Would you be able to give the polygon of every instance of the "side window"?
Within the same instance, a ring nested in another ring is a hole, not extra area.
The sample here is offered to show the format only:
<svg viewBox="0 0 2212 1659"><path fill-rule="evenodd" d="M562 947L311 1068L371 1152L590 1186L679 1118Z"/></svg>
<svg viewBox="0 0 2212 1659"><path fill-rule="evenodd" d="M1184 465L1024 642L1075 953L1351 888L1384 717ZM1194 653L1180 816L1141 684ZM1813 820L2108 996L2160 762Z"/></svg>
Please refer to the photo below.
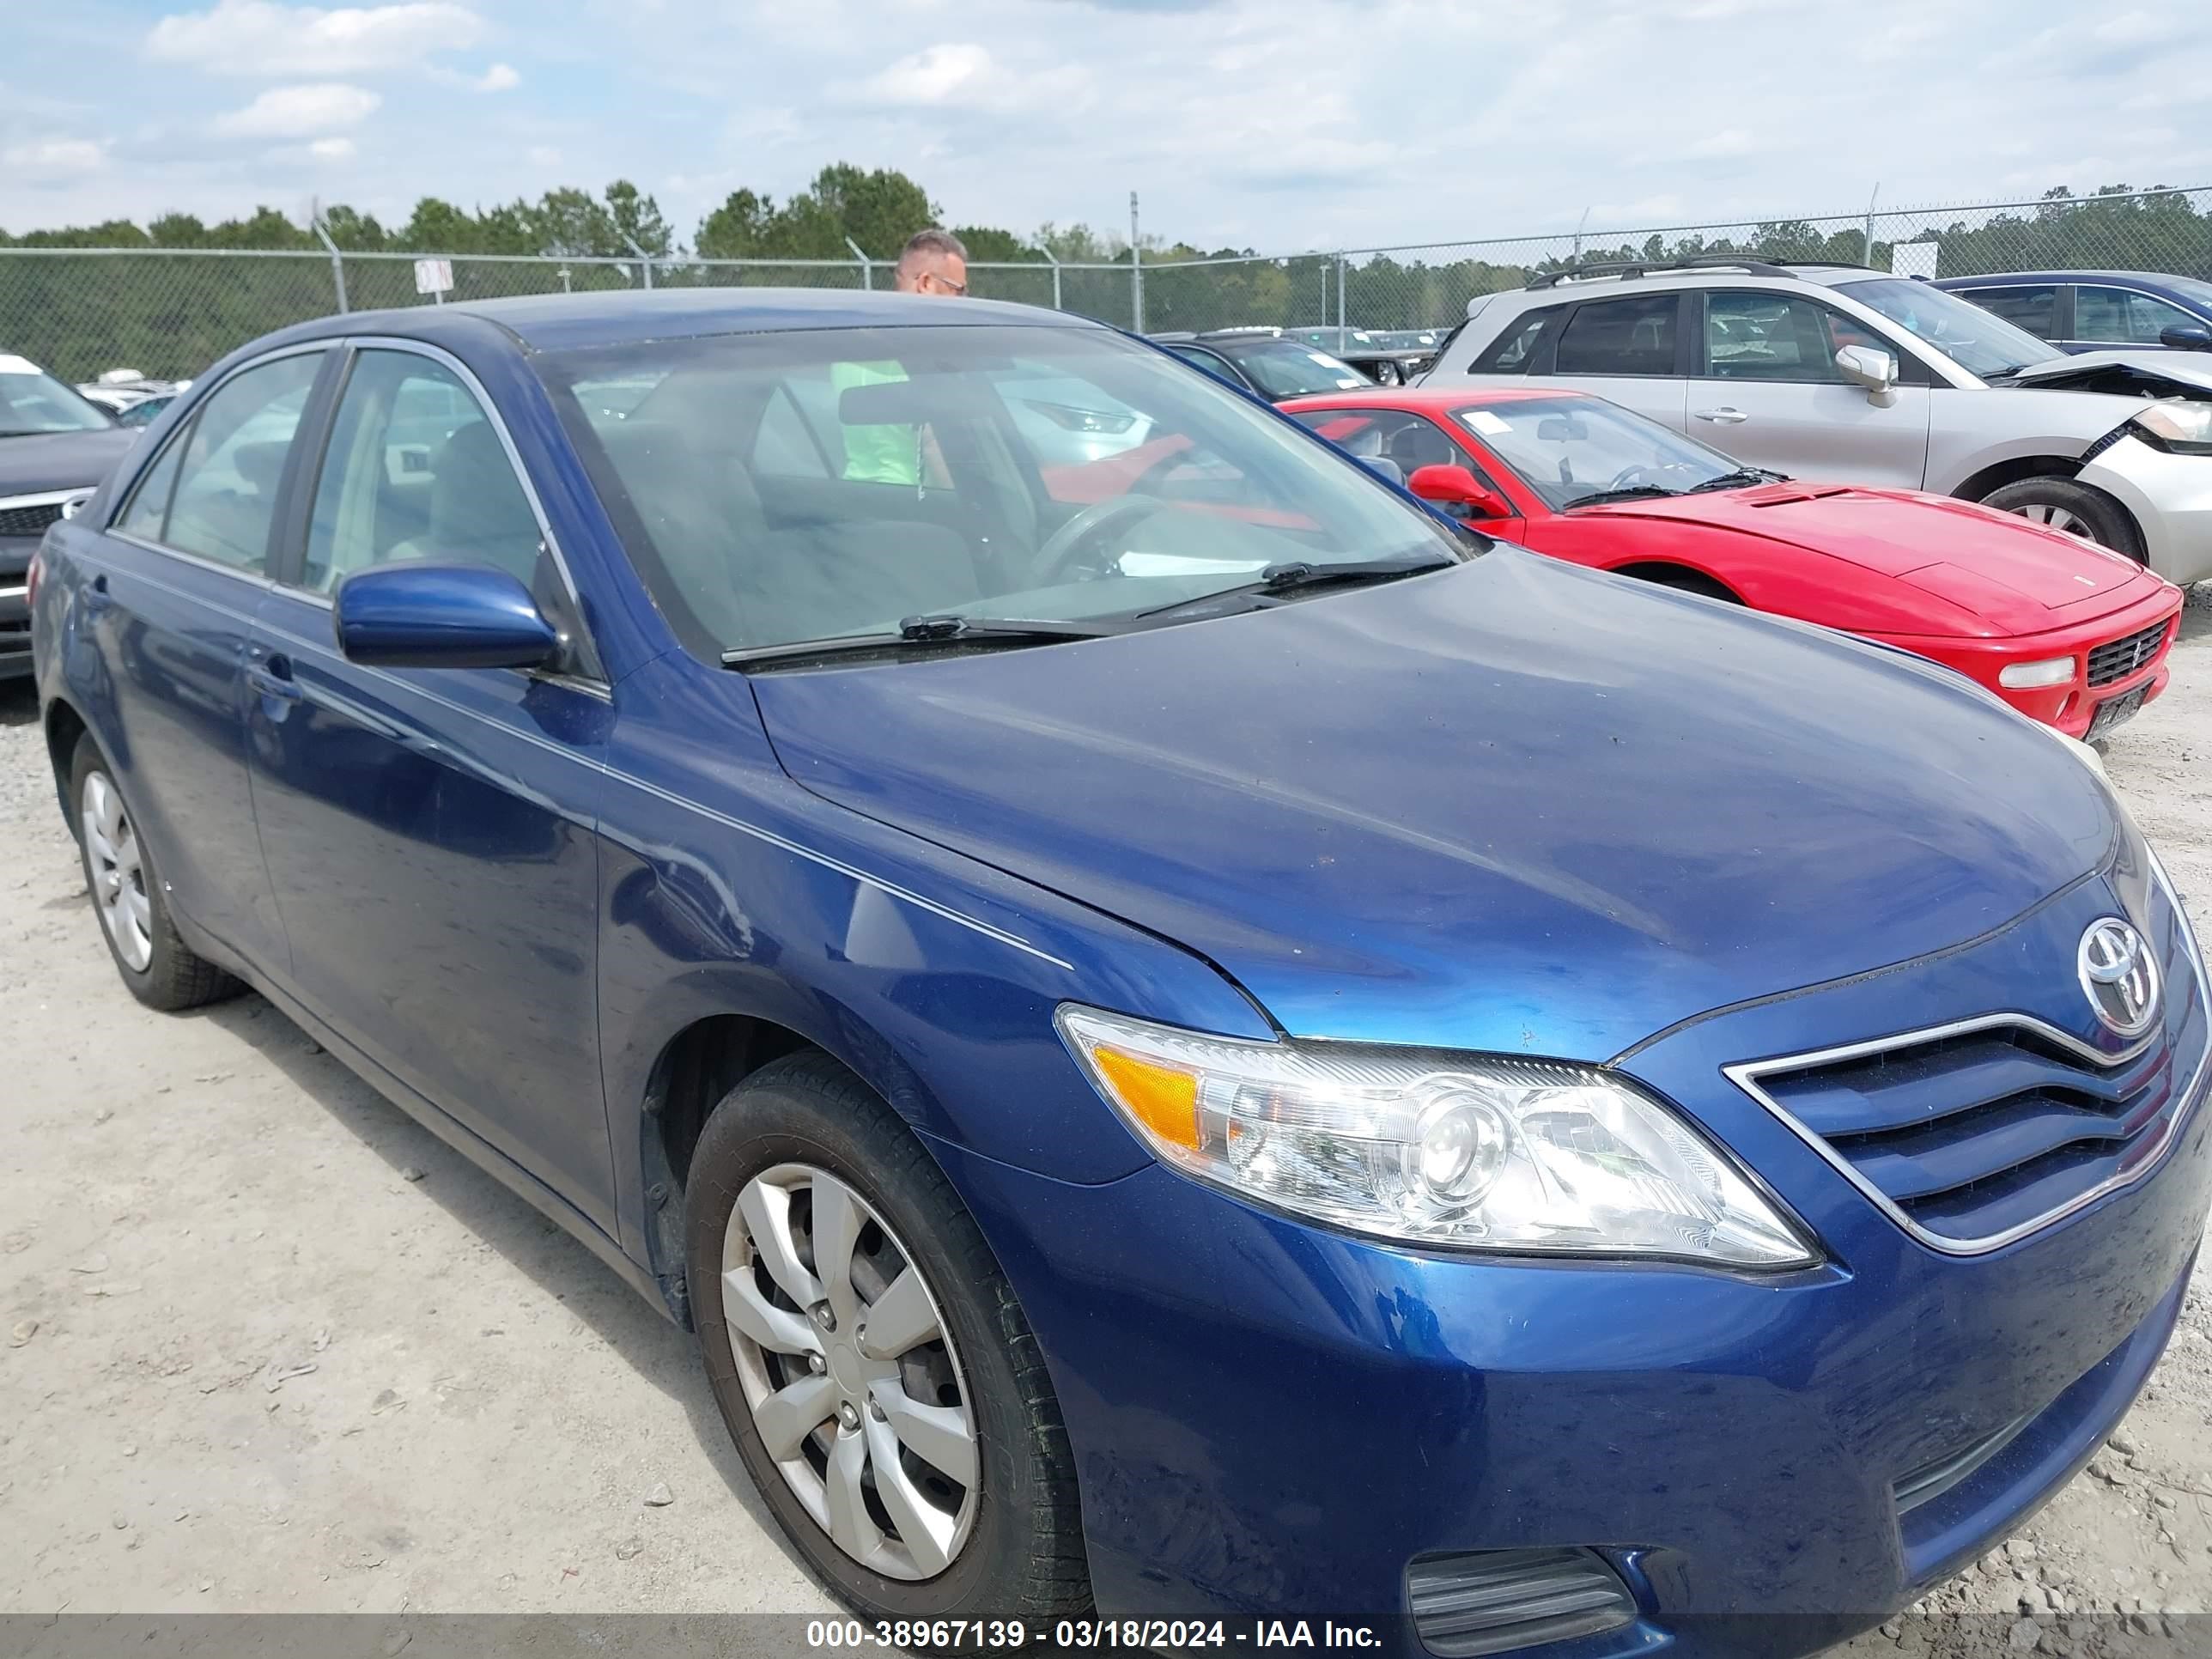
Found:
<svg viewBox="0 0 2212 1659"><path fill-rule="evenodd" d="M127 508L117 522L117 528L151 541L161 540L180 458L190 438L189 429L175 434L139 483Z"/></svg>
<svg viewBox="0 0 2212 1659"><path fill-rule="evenodd" d="M1892 350L1854 321L1812 301L1765 291L1714 291L1706 295L1702 374L1710 378L1808 383L1838 383L1844 378L1835 368L1834 353L1844 344L1863 344Z"/></svg>
<svg viewBox="0 0 2212 1659"><path fill-rule="evenodd" d="M185 445L161 539L171 547L246 571L265 571L278 489L290 447L323 356L319 352L291 356L247 369L221 386L200 409Z"/></svg>
<svg viewBox="0 0 2212 1659"><path fill-rule="evenodd" d="M1959 290L1961 295L2004 319L2046 340L2056 336L2057 286L2052 283L2029 286L2016 285Z"/></svg>
<svg viewBox="0 0 2212 1659"><path fill-rule="evenodd" d="M833 476L832 467L787 386L779 386L771 394L757 430L750 466L757 476L825 479Z"/></svg>
<svg viewBox="0 0 2212 1659"><path fill-rule="evenodd" d="M410 352L370 349L358 354L349 377L316 484L302 578L308 589L328 593L347 575L374 565L410 559L489 564L507 570L526 585L536 584L540 556L540 530L504 447L473 395L451 372L433 360Z"/></svg>
<svg viewBox="0 0 2212 1659"><path fill-rule="evenodd" d="M1468 372L1479 374L1525 374L1529 372L1546 331L1557 322L1562 313L1560 307L1529 313L1479 353L1470 363ZM1670 358L1667 372L1673 372Z"/></svg>
<svg viewBox="0 0 2212 1659"><path fill-rule="evenodd" d="M1180 346L1168 347L1171 354L1204 372L1235 385L1243 385L1242 380L1225 360L1211 352L1200 349Z"/></svg>
<svg viewBox="0 0 2212 1659"><path fill-rule="evenodd" d="M1465 467L1482 482L1489 483L1472 458L1434 423L1425 417L1401 411L1339 409L1293 412L1291 417L1359 459L1382 459L1395 462L1407 477L1420 465L1448 465Z"/></svg>
<svg viewBox="0 0 2212 1659"><path fill-rule="evenodd" d="M2099 343L2157 345L2165 327L2197 323L2199 319L2179 307L2142 294L2117 289L2082 285L2075 288L2074 338Z"/></svg>
<svg viewBox="0 0 2212 1659"><path fill-rule="evenodd" d="M1585 303L1577 307L1567 322L1557 348L1554 372L1559 374L1671 376L1676 373L1678 295L1672 293Z"/></svg>

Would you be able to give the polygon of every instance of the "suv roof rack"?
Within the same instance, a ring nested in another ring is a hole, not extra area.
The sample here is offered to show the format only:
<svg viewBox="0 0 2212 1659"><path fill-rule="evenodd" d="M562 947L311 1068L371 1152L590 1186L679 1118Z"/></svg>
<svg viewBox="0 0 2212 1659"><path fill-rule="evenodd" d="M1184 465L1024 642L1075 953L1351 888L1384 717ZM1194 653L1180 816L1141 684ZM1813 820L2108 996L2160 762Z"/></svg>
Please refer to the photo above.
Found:
<svg viewBox="0 0 2212 1659"><path fill-rule="evenodd" d="M1271 325L1238 325L1203 331L1194 337L1200 340L1226 339L1242 337L1280 337L1284 331L1280 327Z"/></svg>
<svg viewBox="0 0 2212 1659"><path fill-rule="evenodd" d="M1592 261L1531 277L1527 285L1531 289L1555 287L1565 281L1599 277L1638 278L1648 274L1701 270L1735 270L1759 276L1788 277L1795 276L1794 265L1832 264L1837 262L1819 261L1776 262L1735 255L1705 255L1671 260Z"/></svg>

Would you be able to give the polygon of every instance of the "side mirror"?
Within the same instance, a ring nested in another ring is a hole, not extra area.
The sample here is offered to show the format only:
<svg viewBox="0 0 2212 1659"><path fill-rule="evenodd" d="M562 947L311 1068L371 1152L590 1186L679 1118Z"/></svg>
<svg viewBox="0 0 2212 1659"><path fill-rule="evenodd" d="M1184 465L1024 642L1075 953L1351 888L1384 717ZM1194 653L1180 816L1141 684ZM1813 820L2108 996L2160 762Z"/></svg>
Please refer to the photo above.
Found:
<svg viewBox="0 0 2212 1659"><path fill-rule="evenodd" d="M337 591L333 627L341 652L351 661L382 667L534 668L551 661L562 648L561 638L521 582L507 572L486 566L409 562L366 569L346 579Z"/></svg>
<svg viewBox="0 0 2212 1659"><path fill-rule="evenodd" d="M1872 402L1885 405L1891 401L1899 369L1895 356L1872 347L1854 344L1842 347L1835 352L1835 367L1846 380L1867 389Z"/></svg>
<svg viewBox="0 0 2212 1659"><path fill-rule="evenodd" d="M2212 328L2202 324L2177 324L2164 328L2160 334L2160 343L2169 349L2189 350L2212 350Z"/></svg>
<svg viewBox="0 0 2212 1659"><path fill-rule="evenodd" d="M1496 519L1514 516L1514 508L1504 497L1476 479L1468 467L1451 464L1431 464L1414 469L1406 487L1419 499L1459 510L1468 517Z"/></svg>

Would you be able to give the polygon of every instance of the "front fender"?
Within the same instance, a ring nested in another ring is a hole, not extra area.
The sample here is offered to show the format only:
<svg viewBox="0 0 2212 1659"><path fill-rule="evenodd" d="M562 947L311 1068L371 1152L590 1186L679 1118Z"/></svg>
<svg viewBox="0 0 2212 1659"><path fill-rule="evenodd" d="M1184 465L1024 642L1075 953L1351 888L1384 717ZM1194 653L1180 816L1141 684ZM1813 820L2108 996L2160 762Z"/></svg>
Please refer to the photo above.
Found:
<svg viewBox="0 0 2212 1659"><path fill-rule="evenodd" d="M1165 940L803 790L775 763L744 679L672 655L623 682L601 823L601 1051L625 1241L643 1260L642 1115L656 1067L672 1041L701 1019L736 1014L773 1022L823 1048L875 1088L919 1133L1065 1182L1103 1183L1142 1167L1150 1158L1073 1066L1051 1023L1059 1004L1073 1000L1221 1033L1264 1039L1275 1033L1257 1007L1207 963Z"/></svg>

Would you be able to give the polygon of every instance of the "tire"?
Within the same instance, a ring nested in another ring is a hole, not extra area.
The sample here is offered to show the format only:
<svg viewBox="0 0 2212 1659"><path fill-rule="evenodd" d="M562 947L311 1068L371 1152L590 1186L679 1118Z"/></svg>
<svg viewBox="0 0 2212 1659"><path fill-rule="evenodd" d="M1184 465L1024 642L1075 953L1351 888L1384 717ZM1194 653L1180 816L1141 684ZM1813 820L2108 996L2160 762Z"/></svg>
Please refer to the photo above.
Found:
<svg viewBox="0 0 2212 1659"><path fill-rule="evenodd" d="M2140 535L2124 507L2101 491L2062 477L2038 476L2003 486L1982 497L1982 504L2083 538L2142 562L2146 557Z"/></svg>
<svg viewBox="0 0 2212 1659"><path fill-rule="evenodd" d="M1091 1600L1073 1457L1037 1342L981 1233L926 1149L882 1099L826 1056L805 1053L764 1066L721 1101L701 1134L688 1173L684 1217L689 1297L710 1383L727 1427L759 1491L798 1551L842 1599L871 1619L1055 1619L1087 1613ZM816 1278L815 1218L840 1192L855 1219L842 1228L850 1269ZM871 1317L928 1334L888 1354L861 1342ZM774 1272L755 1237L780 1239L784 1254ZM890 1295L906 1273L917 1273L922 1297ZM884 1496L885 1452L895 1469L896 1510ZM917 1428L915 1395L936 1411ZM794 1273L808 1305L783 1288ZM755 1401L773 1400L766 1431ZM775 1352L756 1338L764 1334L787 1346ZM919 1457L917 1441L943 1463ZM848 1304L843 1325L831 1300Z"/></svg>
<svg viewBox="0 0 2212 1659"><path fill-rule="evenodd" d="M1718 581L1694 570L1679 567L1660 566L1627 570L1621 573L1658 586L1739 605L1743 603L1740 596Z"/></svg>
<svg viewBox="0 0 2212 1659"><path fill-rule="evenodd" d="M167 1012L185 1010L237 994L245 988L237 979L190 950L175 928L150 851L142 842L109 765L89 735L81 738L73 757L70 787L82 868L105 941L125 985L142 1004Z"/></svg>

